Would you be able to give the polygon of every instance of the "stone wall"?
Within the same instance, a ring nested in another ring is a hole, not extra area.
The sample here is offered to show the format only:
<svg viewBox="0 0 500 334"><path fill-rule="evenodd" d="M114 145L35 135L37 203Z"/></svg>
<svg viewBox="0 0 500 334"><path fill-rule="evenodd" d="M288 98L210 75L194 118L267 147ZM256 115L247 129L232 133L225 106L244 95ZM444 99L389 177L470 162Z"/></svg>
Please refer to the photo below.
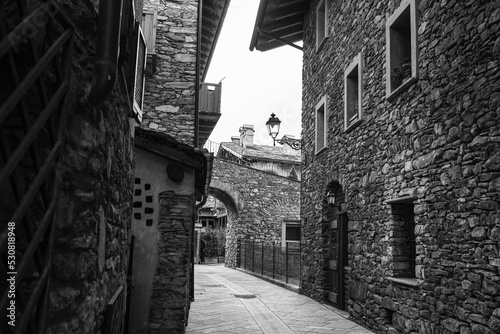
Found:
<svg viewBox="0 0 500 334"><path fill-rule="evenodd" d="M48 333L99 333L104 320L103 316L107 304L121 285L125 286L128 261L128 242L130 225L133 178L133 133L134 121L128 118L129 112L125 94L119 88L123 83L118 80L110 97L98 106L91 106L86 99L93 76L93 71L97 13L92 1L72 3L70 8L64 8L76 26L75 51L72 63L71 93L68 106L69 114L65 133L66 141L58 169L61 184L57 214L59 230L57 234L52 261L50 301L48 313Z"/></svg>
<svg viewBox="0 0 500 334"><path fill-rule="evenodd" d="M143 121L141 127L165 132L174 137L180 142L193 146L194 142L196 60L197 0L173 1L150 0L144 2L144 11L157 9L156 50L156 68L155 73L146 75Z"/></svg>
<svg viewBox="0 0 500 334"><path fill-rule="evenodd" d="M299 201L300 183L291 179L237 164L220 158L215 158L213 168L211 187L211 192L223 202L228 210L228 219L226 235L226 265L236 267L236 242L238 238L253 239L258 242L281 242L282 224L284 220L300 220ZM228 203L229 198L233 203Z"/></svg>
<svg viewBox="0 0 500 334"><path fill-rule="evenodd" d="M334 181L339 181L345 192L345 202L349 219L349 292L348 309L352 319L380 333L498 333L500 329L500 302L498 298L500 279L499 235L500 213L500 126L500 70L500 1L433 1L417 0L418 60L418 79L391 102L386 100L386 20L400 6L400 1L328 1L328 37L318 51L315 45L315 8L319 1L312 1L305 19L303 78L303 156L302 205L303 243L308 243L301 259L305 263L303 277L304 293L320 300L325 295L327 247L323 222L328 219L323 211L327 185ZM392 217L390 200L411 195L415 222L416 258L414 286L388 280L394 273L390 267L393 255L389 253ZM344 71L360 51L363 59L363 114L361 123L349 132L344 132ZM315 107L323 95L327 96L328 148L317 155L314 151L314 135Z"/></svg>
<svg viewBox="0 0 500 334"><path fill-rule="evenodd" d="M159 194L160 210L160 220L158 226L160 237L158 241L158 266L153 281L150 316L149 333L185 333L184 328L187 324L190 302L191 259L193 234L194 200L193 196L180 196L171 190Z"/></svg>

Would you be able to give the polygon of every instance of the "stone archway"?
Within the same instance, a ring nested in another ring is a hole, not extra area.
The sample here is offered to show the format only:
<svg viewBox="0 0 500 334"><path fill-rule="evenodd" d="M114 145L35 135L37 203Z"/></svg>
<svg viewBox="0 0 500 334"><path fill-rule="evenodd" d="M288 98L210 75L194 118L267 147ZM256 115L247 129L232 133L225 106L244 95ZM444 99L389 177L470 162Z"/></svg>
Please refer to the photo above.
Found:
<svg viewBox="0 0 500 334"><path fill-rule="evenodd" d="M213 171L209 193L223 202L228 212L228 218L226 232L226 266L236 268L237 260L237 241L244 238L266 243L282 242L282 225L284 221L300 221L300 182L289 178L241 165L219 158L214 158Z"/></svg>
<svg viewBox="0 0 500 334"><path fill-rule="evenodd" d="M226 209L227 213L226 238L226 256L225 261L227 264L236 263L235 252L229 251L235 248L234 241L236 238L235 230L234 226L237 225L238 215L238 206L240 195L230 184L222 182L218 180L212 180L209 190L209 195L213 196L223 203Z"/></svg>

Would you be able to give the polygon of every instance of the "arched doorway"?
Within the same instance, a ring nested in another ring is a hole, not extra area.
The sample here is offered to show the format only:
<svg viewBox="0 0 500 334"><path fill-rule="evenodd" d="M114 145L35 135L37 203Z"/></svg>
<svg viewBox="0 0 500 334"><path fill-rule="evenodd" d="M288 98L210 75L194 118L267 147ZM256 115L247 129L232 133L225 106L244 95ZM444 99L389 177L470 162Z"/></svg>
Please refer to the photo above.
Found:
<svg viewBox="0 0 500 334"><path fill-rule="evenodd" d="M215 212L215 217L209 218L203 211L207 212L211 209L204 210L205 206L198 210L198 218L195 225L194 248L194 263L200 263L201 258L200 254L201 234L209 228L219 229L223 228L225 230L226 240L225 250L226 263L231 263L232 254L230 246L231 240L232 226L236 220L238 215L238 211L237 204L238 194L233 192L231 187L215 180L209 189L207 203L213 203L215 207L211 210Z"/></svg>
<svg viewBox="0 0 500 334"><path fill-rule="evenodd" d="M326 188L323 206L328 220L327 243L328 262L327 265L328 289L325 297L336 307L340 309L345 309L346 290L346 277L345 268L348 264L348 217L345 202L345 195L341 184L337 181L332 181ZM330 197L329 201L326 197Z"/></svg>

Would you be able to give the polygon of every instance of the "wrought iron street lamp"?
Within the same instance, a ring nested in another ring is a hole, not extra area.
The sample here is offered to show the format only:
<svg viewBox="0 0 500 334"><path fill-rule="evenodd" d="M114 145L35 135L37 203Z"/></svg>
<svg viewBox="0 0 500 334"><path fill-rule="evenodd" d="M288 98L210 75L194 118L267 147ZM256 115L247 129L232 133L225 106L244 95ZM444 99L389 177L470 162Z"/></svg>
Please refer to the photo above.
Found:
<svg viewBox="0 0 500 334"><path fill-rule="evenodd" d="M268 133L273 139L273 146L275 146L275 144L276 138L279 132L280 126L281 121L276 116L274 113L272 113L270 118L269 119L266 123L266 125L268 129Z"/></svg>

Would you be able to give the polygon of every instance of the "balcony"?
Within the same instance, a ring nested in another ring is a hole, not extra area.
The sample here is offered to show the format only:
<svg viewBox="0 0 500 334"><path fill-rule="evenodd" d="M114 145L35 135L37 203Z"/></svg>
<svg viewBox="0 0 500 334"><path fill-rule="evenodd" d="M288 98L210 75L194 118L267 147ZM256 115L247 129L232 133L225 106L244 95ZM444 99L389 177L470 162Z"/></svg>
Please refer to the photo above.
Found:
<svg viewBox="0 0 500 334"><path fill-rule="evenodd" d="M221 83L216 84L208 83L201 83L200 87L199 110L199 132L198 147L202 147L205 143L215 127L221 115L220 113L221 91Z"/></svg>

